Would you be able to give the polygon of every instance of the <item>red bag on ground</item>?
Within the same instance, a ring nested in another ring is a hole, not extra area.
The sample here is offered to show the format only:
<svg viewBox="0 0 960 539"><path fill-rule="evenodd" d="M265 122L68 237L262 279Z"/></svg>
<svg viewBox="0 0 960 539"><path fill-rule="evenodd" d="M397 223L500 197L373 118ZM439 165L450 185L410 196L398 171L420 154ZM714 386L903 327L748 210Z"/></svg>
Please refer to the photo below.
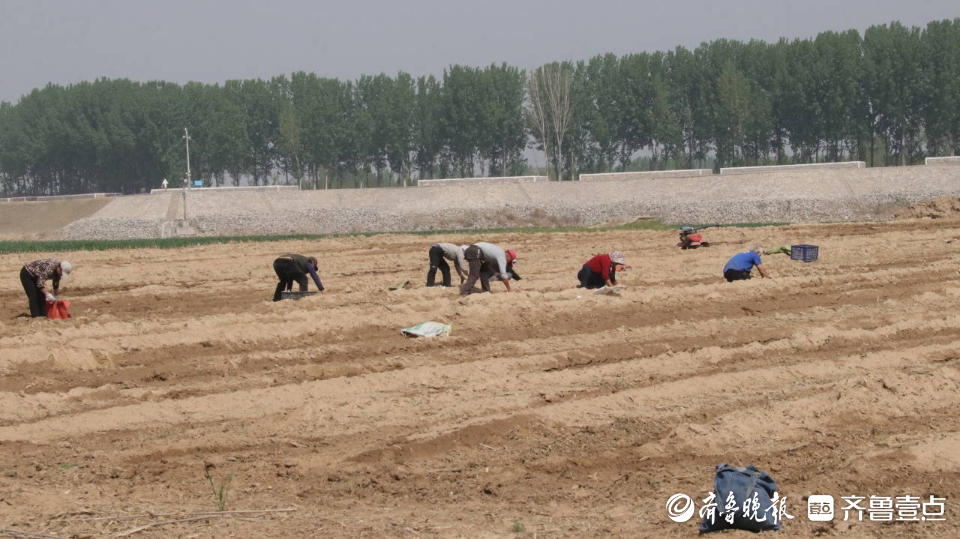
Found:
<svg viewBox="0 0 960 539"><path fill-rule="evenodd" d="M71 317L71 316L68 310L69 306L69 301L61 300L55 301L57 302L46 301L46 313L48 318L55 319L66 319Z"/></svg>

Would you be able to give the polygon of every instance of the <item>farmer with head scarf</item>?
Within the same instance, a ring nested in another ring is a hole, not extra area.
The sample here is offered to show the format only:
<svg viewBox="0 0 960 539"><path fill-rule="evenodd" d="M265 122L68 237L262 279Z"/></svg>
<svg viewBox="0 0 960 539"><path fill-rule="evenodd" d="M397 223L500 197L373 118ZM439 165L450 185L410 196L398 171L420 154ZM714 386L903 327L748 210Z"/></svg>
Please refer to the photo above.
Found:
<svg viewBox="0 0 960 539"><path fill-rule="evenodd" d="M298 283L300 292L306 292L308 285L307 275L310 275L321 293L325 291L318 275L318 263L316 258L295 254L288 254L277 258L272 265L279 279L279 283L276 288L273 301L281 301L283 289L291 290L294 280Z"/></svg>
<svg viewBox="0 0 960 539"><path fill-rule="evenodd" d="M57 301L56 297L59 293L59 287L61 279L68 279L72 271L72 266L70 262L51 259L40 259L24 265L20 273L20 279L29 302L30 313L33 318L46 316L46 301ZM52 295L46 287L46 280L52 280L53 288Z"/></svg>
<svg viewBox="0 0 960 539"><path fill-rule="evenodd" d="M619 251L615 251L610 253L596 255L584 264L578 273L577 277L580 283L577 288L585 288L590 289L601 288L605 286L613 286L617 284L616 277L616 267L625 265L624 253Z"/></svg>
<svg viewBox="0 0 960 539"><path fill-rule="evenodd" d="M768 276L761 264L760 254L762 253L762 248L758 246L753 246L747 251L735 255L728 261L723 270L723 276L729 282L750 279L753 267L756 266L762 278L767 278Z"/></svg>

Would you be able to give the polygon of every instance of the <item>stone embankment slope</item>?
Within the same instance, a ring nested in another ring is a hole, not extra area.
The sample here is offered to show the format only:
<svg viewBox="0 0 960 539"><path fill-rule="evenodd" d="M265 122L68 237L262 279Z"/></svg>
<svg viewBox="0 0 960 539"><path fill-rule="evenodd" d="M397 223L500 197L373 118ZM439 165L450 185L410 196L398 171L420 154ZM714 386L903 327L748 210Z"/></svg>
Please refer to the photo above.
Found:
<svg viewBox="0 0 960 539"><path fill-rule="evenodd" d="M201 235L221 235L367 232L547 225L590 225L643 214L670 223L826 222L890 218L895 207L939 196L960 195L960 167L916 166L846 170L838 169L796 170L765 174L671 178L642 181L545 182L481 185L471 184L438 188L397 188L308 191L270 189L234 191L192 191L187 194L187 215L191 226ZM173 220L181 218L180 192L118 198L90 217L76 221L63 229L64 237L76 239L160 238Z"/></svg>
<svg viewBox="0 0 960 539"><path fill-rule="evenodd" d="M106 206L113 198L87 198L35 201L0 202L0 240L49 239L56 239L60 237L60 229L76 221L93 215Z"/></svg>

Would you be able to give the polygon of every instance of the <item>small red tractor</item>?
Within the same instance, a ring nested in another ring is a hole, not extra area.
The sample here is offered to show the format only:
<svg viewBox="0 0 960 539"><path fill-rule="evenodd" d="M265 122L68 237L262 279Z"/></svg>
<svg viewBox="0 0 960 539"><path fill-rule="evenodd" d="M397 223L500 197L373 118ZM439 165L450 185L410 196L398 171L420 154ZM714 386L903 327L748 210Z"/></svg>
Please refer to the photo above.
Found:
<svg viewBox="0 0 960 539"><path fill-rule="evenodd" d="M680 242L676 245L682 249L695 249L701 247L709 247L710 243L703 240L703 236L699 231L706 227L696 228L688 226L680 228Z"/></svg>

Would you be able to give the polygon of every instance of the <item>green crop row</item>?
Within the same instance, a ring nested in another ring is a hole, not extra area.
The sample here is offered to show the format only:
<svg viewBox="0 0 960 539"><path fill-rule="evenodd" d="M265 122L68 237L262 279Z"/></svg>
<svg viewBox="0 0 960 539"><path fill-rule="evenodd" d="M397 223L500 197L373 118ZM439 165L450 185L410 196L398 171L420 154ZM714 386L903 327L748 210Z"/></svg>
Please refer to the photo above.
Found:
<svg viewBox="0 0 960 539"><path fill-rule="evenodd" d="M150 248L171 249L193 246L239 242L266 242L271 241L319 239L324 236L314 235L286 235L284 236L253 236L203 237L147 239L113 240L65 240L43 241L0 241L0 254L29 252L101 251L105 250Z"/></svg>
<svg viewBox="0 0 960 539"><path fill-rule="evenodd" d="M261 235L175 238L116 240L66 240L44 241L0 241L0 254L35 252L100 251L106 250L150 248L171 249L195 246L241 242L273 242L291 240L318 240L326 238L350 236L372 236L380 233L356 233L352 234L332 234L322 235L306 234L273 236ZM470 234L474 235L489 234L520 233L524 234L547 233L582 232L592 233L621 230L671 230L679 227L651 220L634 222L619 226L601 227L574 226L485 229L460 229L405 232L399 234L415 235ZM768 223L766 224L747 224L723 225L727 227L779 226L787 223Z"/></svg>

